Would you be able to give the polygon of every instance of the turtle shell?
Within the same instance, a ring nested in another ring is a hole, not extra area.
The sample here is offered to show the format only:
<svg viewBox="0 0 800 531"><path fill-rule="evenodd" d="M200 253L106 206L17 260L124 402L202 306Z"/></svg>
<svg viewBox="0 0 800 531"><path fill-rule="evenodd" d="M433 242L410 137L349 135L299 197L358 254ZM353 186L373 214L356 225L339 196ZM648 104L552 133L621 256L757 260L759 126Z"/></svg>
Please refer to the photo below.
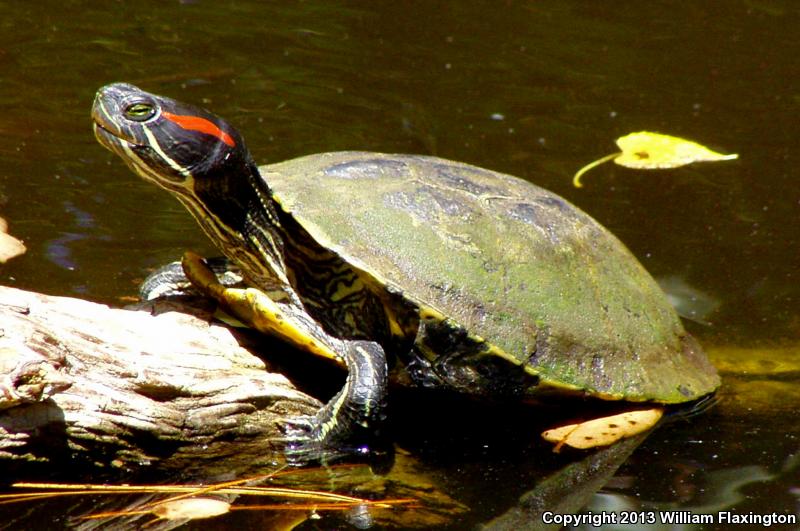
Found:
<svg viewBox="0 0 800 531"><path fill-rule="evenodd" d="M375 280L374 284L397 290L420 308L435 310L494 347L492 351L520 365L550 386L579 390L607 399L677 403L692 400L714 391L719 385L719 376L695 340L686 333L676 313L657 284L625 246L594 219L559 196L513 176L434 157L347 152L312 155L259 168L280 206L298 221L316 241Z"/></svg>

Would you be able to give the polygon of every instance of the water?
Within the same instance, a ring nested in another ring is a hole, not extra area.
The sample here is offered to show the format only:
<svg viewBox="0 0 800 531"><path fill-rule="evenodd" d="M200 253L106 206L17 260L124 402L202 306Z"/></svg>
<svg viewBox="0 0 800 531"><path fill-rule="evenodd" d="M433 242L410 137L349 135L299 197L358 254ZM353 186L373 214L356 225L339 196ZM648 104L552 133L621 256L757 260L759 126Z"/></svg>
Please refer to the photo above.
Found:
<svg viewBox="0 0 800 531"><path fill-rule="evenodd" d="M798 513L798 405L800 313L800 176L798 151L800 96L797 86L800 8L788 0L623 3L566 1L522 2L283 2L211 1L99 3L63 0L28 3L0 1L0 203L12 233L26 242L28 253L1 269L2 284L121 305L151 268L175 258L185 247L213 255L213 248L178 202L138 179L93 140L88 114L95 89L118 80L211 108L239 127L260 164L309 153L347 149L433 154L521 176L567 197L615 232L655 276L674 286L693 319L687 326L709 348L725 379L719 407L691 423L670 424L650 437L590 501L591 510L667 508L716 511L716 507L735 507L741 511ZM539 477L523 470L537 455L503 456L472 440L462 462L437 451L427 456L411 437L429 472L472 509L467 516L453 516L454 528L487 521L507 510ZM583 190L571 187L571 175L584 164L614 150L614 138L638 130L653 130L691 138L719 151L740 153L740 160L658 172L633 171L607 164L587 174ZM769 368L777 358L785 369ZM726 489L733 476L741 483Z"/></svg>

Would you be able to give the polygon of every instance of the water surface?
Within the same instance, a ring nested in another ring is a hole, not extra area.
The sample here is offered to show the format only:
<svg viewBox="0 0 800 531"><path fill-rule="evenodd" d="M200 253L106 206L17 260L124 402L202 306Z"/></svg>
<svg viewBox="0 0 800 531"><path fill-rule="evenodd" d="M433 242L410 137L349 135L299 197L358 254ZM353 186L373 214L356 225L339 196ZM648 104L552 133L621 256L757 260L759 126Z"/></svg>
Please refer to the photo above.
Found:
<svg viewBox="0 0 800 531"><path fill-rule="evenodd" d="M239 127L260 164L316 152L350 149L431 154L518 175L567 197L615 232L657 278L664 279L699 321L686 324L723 366L726 389L717 409L702 418L665 427L644 443L590 504L593 509L667 507L681 509L798 512L798 394L790 392L800 381L800 370L772 371L767 367L776 351L797 368L800 331L800 176L798 150L800 103L798 73L800 8L789 0L619 3L568 1L518 2L356 2L154 1L101 3L63 0L25 3L0 0L0 198L13 234L25 241L29 252L2 269L0 283L28 289L121 305L151 268L175 258L185 247L213 255L213 248L177 201L140 180L93 140L88 113L96 88L120 80L213 109ZM450 494L472 508L454 527L487 521L503 512L535 480L524 473L525 457L492 454L491 448L455 463L436 451L428 461L431 471L450 480ZM649 173L605 165L586 175L584 190L570 186L575 169L614 150L613 138L638 130L652 130L688 137L721 151L741 154L737 161ZM729 363L730 346L746 353ZM764 362L744 369L742 360Z"/></svg>

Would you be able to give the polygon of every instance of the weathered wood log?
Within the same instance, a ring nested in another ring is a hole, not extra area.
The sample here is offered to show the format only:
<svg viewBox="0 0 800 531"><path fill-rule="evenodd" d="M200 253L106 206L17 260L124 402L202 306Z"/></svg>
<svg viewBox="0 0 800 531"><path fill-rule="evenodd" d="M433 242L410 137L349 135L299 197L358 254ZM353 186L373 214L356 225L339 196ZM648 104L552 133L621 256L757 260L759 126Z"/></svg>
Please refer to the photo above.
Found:
<svg viewBox="0 0 800 531"><path fill-rule="evenodd" d="M263 361L239 344L229 328L212 322L210 309L163 300L141 305L138 310L117 309L77 299L49 296L0 286L0 462L73 460L81 457L96 465L129 467L145 463L175 464L201 458L205 462L235 455L279 455L283 447L282 426L289 417L314 413L321 403L293 387L283 375L268 371Z"/></svg>

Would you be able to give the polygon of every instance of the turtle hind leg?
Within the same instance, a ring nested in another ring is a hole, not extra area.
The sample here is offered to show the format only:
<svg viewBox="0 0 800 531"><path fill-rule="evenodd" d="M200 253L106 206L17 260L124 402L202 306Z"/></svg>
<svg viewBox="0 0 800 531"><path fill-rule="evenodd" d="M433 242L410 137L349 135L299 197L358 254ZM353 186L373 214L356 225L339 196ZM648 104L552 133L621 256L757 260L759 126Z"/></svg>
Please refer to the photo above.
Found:
<svg viewBox="0 0 800 531"><path fill-rule="evenodd" d="M315 416L292 423L287 456L296 462L305 462L315 460L330 462L341 458L351 460L359 457L368 462L375 472L389 471L393 460L393 448L385 431L387 411L388 371L385 352L378 342L351 340L342 342L342 351L348 370L347 378L343 387Z"/></svg>

